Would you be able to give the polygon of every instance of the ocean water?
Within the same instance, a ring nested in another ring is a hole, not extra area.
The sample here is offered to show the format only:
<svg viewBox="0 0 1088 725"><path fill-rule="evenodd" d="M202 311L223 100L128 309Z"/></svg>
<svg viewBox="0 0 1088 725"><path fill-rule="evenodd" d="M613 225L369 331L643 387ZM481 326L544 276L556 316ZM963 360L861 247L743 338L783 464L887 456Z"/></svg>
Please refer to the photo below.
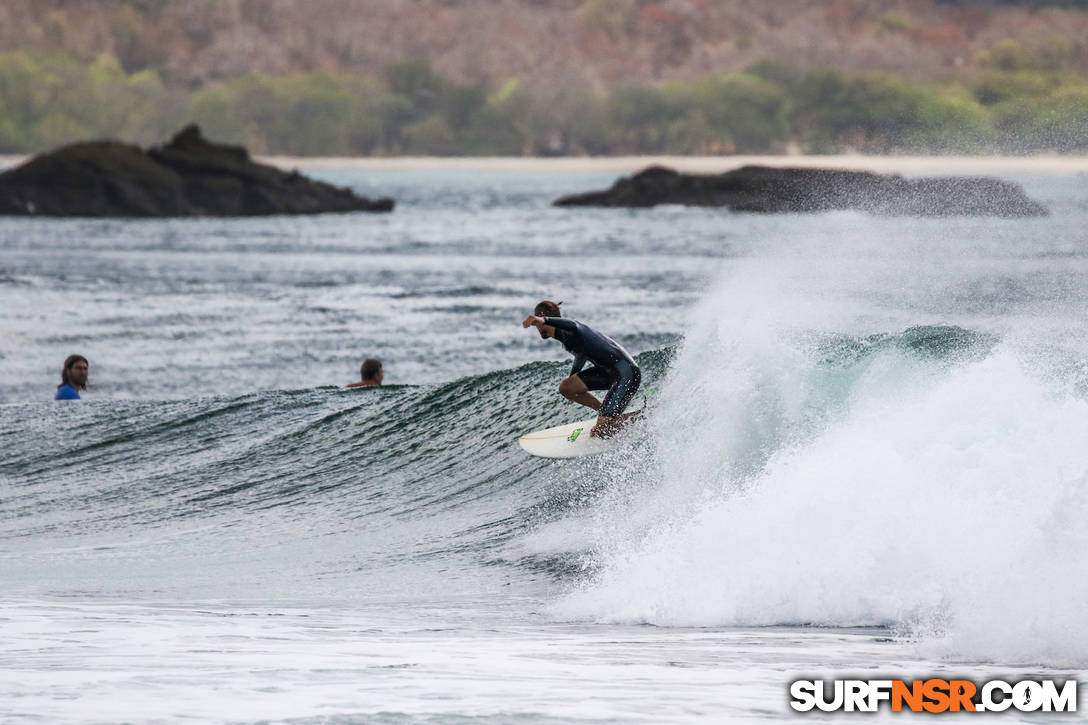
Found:
<svg viewBox="0 0 1088 725"><path fill-rule="evenodd" d="M733 722L828 718L790 710L788 684L797 678L1088 678L1088 174L1011 176L1052 211L1042 219L884 218L852 213L766 216L674 207L645 210L553 209L556 196L606 186L614 176L591 171L343 170L314 174L399 201L393 215L139 221L0 219L0 721L20 723L400 723ZM655 399L644 434L597 458L547 463L520 452L517 434L585 416L556 393L570 357L519 324L539 298L563 299L566 312L612 335L637 355ZM80 403L53 403L61 361L72 352L90 359L90 385ZM384 360L385 387L345 390L365 357ZM1038 723L1049 716L1023 713L1003 719Z"/></svg>

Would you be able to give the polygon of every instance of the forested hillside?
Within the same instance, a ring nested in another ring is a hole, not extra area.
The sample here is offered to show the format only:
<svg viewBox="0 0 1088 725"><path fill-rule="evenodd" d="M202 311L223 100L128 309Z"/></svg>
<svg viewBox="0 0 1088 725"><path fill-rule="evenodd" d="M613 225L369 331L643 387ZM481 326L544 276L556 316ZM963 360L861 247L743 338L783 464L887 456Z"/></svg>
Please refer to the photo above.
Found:
<svg viewBox="0 0 1088 725"><path fill-rule="evenodd" d="M142 143L160 140L189 120L201 122L210 138L246 144L258 152L304 154L560 154L769 152L773 151L960 152L1088 151L1088 3L907 0L521 0L5 0L0 13L0 152L34 151L81 138L107 136Z"/></svg>

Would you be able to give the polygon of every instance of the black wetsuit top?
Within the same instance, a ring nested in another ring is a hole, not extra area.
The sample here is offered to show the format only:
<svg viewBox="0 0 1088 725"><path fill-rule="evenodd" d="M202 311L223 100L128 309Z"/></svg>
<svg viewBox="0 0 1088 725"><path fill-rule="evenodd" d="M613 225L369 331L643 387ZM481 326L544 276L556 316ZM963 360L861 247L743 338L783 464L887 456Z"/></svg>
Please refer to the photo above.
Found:
<svg viewBox="0 0 1088 725"><path fill-rule="evenodd" d="M561 342L566 350L575 356L571 371L572 375L578 373L588 361L599 367L603 368L615 377L619 377L621 369L627 364L637 369L637 366L629 353L612 339L575 320L566 318L544 317L545 323L555 328L555 338Z"/></svg>
<svg viewBox="0 0 1088 725"><path fill-rule="evenodd" d="M612 339L577 321L565 318L545 317L545 324L555 327L555 337L575 358L570 375L579 375L589 390L608 390L599 410L599 416L612 417L620 415L629 403L641 383L641 371L629 353ZM595 365L586 371L581 370L588 360Z"/></svg>

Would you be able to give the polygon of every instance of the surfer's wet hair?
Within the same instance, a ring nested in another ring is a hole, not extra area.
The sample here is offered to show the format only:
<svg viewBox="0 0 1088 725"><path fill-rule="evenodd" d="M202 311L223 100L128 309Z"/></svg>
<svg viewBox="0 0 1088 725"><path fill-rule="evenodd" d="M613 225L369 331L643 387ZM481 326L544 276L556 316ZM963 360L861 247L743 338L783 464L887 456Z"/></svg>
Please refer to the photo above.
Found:
<svg viewBox="0 0 1088 725"><path fill-rule="evenodd" d="M560 309L561 302L556 302L548 300L543 300L534 307L534 315L541 317L562 317Z"/></svg>
<svg viewBox="0 0 1088 725"><path fill-rule="evenodd" d="M61 374L62 378L62 382L58 388L67 385L80 388L85 389L84 385L77 386L70 381L70 373L73 366L80 361L89 366L89 363L86 358L77 354L67 356L63 365Z"/></svg>
<svg viewBox="0 0 1088 725"><path fill-rule="evenodd" d="M376 379L382 368L381 360L375 359L366 359L361 366L361 379L365 381Z"/></svg>

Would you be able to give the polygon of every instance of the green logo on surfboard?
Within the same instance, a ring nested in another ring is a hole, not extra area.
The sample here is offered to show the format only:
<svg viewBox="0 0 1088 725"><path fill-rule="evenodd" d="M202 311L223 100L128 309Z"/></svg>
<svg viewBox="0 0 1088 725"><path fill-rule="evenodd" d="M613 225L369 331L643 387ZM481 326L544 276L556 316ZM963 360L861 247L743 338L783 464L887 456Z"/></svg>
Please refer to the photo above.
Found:
<svg viewBox="0 0 1088 725"><path fill-rule="evenodd" d="M583 429L584 428L576 428L572 433L567 439L567 440L571 442L575 442L579 436Z"/></svg>

